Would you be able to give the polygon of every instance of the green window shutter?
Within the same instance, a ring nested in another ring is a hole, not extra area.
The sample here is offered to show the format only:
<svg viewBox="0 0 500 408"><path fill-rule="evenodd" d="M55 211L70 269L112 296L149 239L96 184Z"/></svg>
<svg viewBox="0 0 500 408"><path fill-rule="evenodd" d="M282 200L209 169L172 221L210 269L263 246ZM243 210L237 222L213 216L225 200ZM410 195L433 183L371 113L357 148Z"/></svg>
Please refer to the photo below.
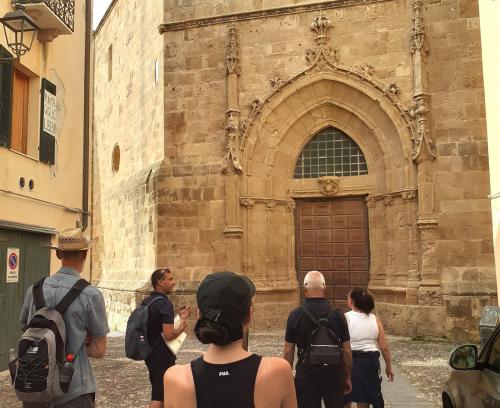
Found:
<svg viewBox="0 0 500 408"><path fill-rule="evenodd" d="M56 85L47 80L48 79L42 78L41 103L41 109L40 132L40 136L39 159L41 162L53 165L55 164L55 137L45 131L43 125L44 121L45 103L45 92L48 92L56 97Z"/></svg>
<svg viewBox="0 0 500 408"><path fill-rule="evenodd" d="M9 148L10 144L11 115L12 97L12 84L13 68L12 63L4 63L0 63L0 146ZM0 46L0 58L11 58L12 56L4 47Z"/></svg>

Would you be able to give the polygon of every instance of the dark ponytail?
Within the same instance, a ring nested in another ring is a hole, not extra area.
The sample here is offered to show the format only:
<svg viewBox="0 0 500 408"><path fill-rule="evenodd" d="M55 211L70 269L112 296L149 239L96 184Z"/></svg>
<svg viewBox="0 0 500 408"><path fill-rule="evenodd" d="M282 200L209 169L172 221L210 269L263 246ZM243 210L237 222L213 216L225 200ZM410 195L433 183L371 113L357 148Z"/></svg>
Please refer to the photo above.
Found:
<svg viewBox="0 0 500 408"><path fill-rule="evenodd" d="M369 315L375 306L373 296L368 293L362 288L353 288L349 295L355 307L365 313Z"/></svg>

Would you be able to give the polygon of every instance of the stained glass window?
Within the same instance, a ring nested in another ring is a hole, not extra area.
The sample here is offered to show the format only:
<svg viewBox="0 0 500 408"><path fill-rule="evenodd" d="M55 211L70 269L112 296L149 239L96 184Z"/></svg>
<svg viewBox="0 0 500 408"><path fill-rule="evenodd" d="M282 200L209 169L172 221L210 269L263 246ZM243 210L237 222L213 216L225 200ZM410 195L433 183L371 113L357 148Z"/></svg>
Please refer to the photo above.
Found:
<svg viewBox="0 0 500 408"><path fill-rule="evenodd" d="M304 148L297 161L294 173L294 178L298 179L303 178L315 178L323 176L346 176L363 175L368 174L367 164L364 156L361 150L355 142L343 132L335 128L331 127L322 131L312 138Z"/></svg>

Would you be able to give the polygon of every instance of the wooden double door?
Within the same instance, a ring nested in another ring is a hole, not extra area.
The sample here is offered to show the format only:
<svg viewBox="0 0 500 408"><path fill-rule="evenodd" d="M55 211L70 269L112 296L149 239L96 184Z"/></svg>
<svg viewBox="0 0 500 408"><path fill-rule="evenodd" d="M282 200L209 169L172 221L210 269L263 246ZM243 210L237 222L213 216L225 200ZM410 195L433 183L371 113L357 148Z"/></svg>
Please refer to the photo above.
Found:
<svg viewBox="0 0 500 408"><path fill-rule="evenodd" d="M305 275L309 270L319 270L325 277L327 287L326 296L336 306L344 310L347 309L347 297L350 289L356 287L367 288L369 277L369 248L367 210L364 197L347 197L343 198L312 200L298 200L296 216L297 240L297 267L299 284L302 286ZM300 297L304 297L302 288Z"/></svg>

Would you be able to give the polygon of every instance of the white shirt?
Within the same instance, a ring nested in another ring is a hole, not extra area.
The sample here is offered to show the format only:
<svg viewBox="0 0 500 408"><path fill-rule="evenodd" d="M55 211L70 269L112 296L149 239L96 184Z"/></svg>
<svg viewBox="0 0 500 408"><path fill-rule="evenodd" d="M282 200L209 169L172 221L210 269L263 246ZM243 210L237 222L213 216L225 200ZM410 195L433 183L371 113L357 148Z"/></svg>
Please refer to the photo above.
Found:
<svg viewBox="0 0 500 408"><path fill-rule="evenodd" d="M379 333L376 316L372 314L367 315L366 313L350 311L345 314L348 325L350 335L351 349L354 351L377 351L379 350L377 341Z"/></svg>

